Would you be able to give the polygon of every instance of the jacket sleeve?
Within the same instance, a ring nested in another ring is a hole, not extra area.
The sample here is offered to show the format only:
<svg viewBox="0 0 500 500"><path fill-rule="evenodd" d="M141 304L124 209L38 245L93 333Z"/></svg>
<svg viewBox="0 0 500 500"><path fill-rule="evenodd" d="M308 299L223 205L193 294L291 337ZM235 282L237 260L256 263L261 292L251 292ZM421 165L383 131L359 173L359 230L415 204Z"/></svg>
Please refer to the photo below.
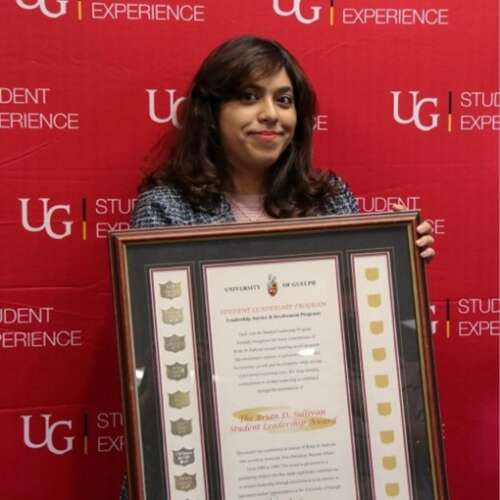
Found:
<svg viewBox="0 0 500 500"><path fill-rule="evenodd" d="M120 500L129 500L128 489L128 485L127 476L124 476L122 483L121 488L119 499Z"/></svg>
<svg viewBox="0 0 500 500"><path fill-rule="evenodd" d="M136 228L150 228L168 225L173 223L169 210L171 198L164 190L157 188L141 193L136 201L132 215L131 223L131 227Z"/></svg>
<svg viewBox="0 0 500 500"><path fill-rule="evenodd" d="M180 195L173 188L162 186L141 193L135 203L131 219L131 228L151 228L176 224L181 223L181 218L183 211ZM128 481L124 474L119 495L119 500L129 500Z"/></svg>
<svg viewBox="0 0 500 500"><path fill-rule="evenodd" d="M354 196L346 182L340 177L332 177L331 183L335 183L336 191L335 196L328 198L324 204L324 215L340 215L355 214L359 212L358 204Z"/></svg>

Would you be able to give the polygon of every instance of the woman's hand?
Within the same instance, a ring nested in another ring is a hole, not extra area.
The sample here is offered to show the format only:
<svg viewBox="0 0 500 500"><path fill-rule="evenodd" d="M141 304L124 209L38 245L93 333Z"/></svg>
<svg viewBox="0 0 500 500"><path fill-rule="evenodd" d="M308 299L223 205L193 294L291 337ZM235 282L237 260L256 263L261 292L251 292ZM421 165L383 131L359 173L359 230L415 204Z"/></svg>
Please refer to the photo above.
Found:
<svg viewBox="0 0 500 500"><path fill-rule="evenodd" d="M416 244L420 251L420 256L428 262L434 257L436 252L433 247L432 247L435 241L432 235L433 230L431 224L427 221L425 221L416 227L419 236L417 240L416 239ZM405 205L401 204L392 204L391 209L395 211L404 211L409 209Z"/></svg>

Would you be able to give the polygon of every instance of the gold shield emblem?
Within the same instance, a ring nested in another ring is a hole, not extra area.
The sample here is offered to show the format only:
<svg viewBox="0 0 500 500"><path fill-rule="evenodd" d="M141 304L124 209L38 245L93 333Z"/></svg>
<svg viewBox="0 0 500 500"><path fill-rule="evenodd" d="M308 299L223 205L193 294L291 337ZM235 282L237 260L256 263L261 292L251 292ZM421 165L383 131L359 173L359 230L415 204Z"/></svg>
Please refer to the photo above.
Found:
<svg viewBox="0 0 500 500"><path fill-rule="evenodd" d="M171 425L171 430L172 434L182 437L188 435L192 433L192 421L190 418L189 420L181 418L175 421L170 421Z"/></svg>
<svg viewBox="0 0 500 500"><path fill-rule="evenodd" d="M176 363L172 365L166 365L166 374L168 379L178 381L187 378L188 374L188 364Z"/></svg>
<svg viewBox="0 0 500 500"><path fill-rule="evenodd" d="M365 276L367 280L372 281L377 281L379 278L379 269L375 267L365 268Z"/></svg>
<svg viewBox="0 0 500 500"><path fill-rule="evenodd" d="M377 308L381 306L381 302L382 302L380 294L369 294L368 297L368 303L370 307Z"/></svg>
<svg viewBox="0 0 500 500"><path fill-rule="evenodd" d="M185 341L185 336L172 335L172 336L164 338L164 346L165 350L176 353L185 349L186 346Z"/></svg>
<svg viewBox="0 0 500 500"><path fill-rule="evenodd" d="M169 402L169 406L173 408L180 409L184 408L190 405L190 400L189 391L184 392L182 391L177 391L174 393L169 393L168 396Z"/></svg>
<svg viewBox="0 0 500 500"><path fill-rule="evenodd" d="M196 486L196 474L189 474L185 473L180 476L175 476L175 486L176 490L181 491L188 491L193 490Z"/></svg>
<svg viewBox="0 0 500 500"><path fill-rule="evenodd" d="M164 324L173 325L180 323L184 320L183 308L177 308L171 307L165 310L161 309L162 315L162 320Z"/></svg>
<svg viewBox="0 0 500 500"><path fill-rule="evenodd" d="M194 449L182 448L178 450L173 450L173 461L175 465L185 466L193 464L195 460Z"/></svg>
<svg viewBox="0 0 500 500"><path fill-rule="evenodd" d="M182 292L181 286L181 282L176 282L168 281L165 283L159 283L160 290L160 294L162 298L172 299L180 297Z"/></svg>

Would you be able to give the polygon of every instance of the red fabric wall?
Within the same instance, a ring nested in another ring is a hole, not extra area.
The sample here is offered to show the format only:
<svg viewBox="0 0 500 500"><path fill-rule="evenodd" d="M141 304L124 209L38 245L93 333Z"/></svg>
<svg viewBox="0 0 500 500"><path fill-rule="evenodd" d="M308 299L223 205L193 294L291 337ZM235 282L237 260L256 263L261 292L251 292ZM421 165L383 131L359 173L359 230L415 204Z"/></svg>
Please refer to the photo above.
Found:
<svg viewBox="0 0 500 500"><path fill-rule="evenodd" d="M106 237L107 229L126 226L146 156L163 132L175 126L175 111L191 77L206 53L227 38L246 33L276 38L291 50L303 64L317 91L320 103L314 149L317 167L333 169L348 181L365 211L385 209L389 200L401 198L411 208L420 208L436 227L438 256L428 268L435 344L451 498L461 500L498 498L498 373L500 324L499 261L499 118L498 3L494 0L456 1L350 0L264 0L241 2L225 0L123 0L119 1L3 0L0 5L0 175L1 244L0 288L1 469L0 498L7 499L116 499L124 466L120 395Z"/></svg>

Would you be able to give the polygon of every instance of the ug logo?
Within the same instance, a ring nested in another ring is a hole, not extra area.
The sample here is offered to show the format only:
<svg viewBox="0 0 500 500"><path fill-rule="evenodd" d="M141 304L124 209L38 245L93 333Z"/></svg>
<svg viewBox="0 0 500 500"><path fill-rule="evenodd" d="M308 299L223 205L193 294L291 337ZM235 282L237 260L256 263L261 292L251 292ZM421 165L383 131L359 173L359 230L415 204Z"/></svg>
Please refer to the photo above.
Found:
<svg viewBox="0 0 500 500"><path fill-rule="evenodd" d="M16 4L21 8L25 10L34 10L39 8L44 15L52 19L55 19L66 14L67 12L67 5L70 0L54 0L59 6L59 10L56 12L50 11L46 4L46 0L32 0L31 4L24 0L16 0Z"/></svg>
<svg viewBox="0 0 500 500"><path fill-rule="evenodd" d="M168 96L168 99L167 116L162 117L158 116L156 102L156 95L159 89L146 89L148 96L148 111L150 119L154 122L161 124L172 123L177 128L181 128L178 115L178 111L179 105L187 98L182 96L176 99L175 97L176 89L164 89Z"/></svg>
<svg viewBox="0 0 500 500"><path fill-rule="evenodd" d="M50 238L55 239L63 239L71 234L72 221L63 221L62 223L64 228L62 232L56 232L52 225L52 218L57 211L62 211L69 215L70 213L70 205L54 205L49 208L49 198L40 198L38 199L42 204L43 222L37 226L30 224L28 215L30 199L28 198L20 198L19 200L21 204L21 222L24 229L30 232L38 232L45 231Z"/></svg>
<svg viewBox="0 0 500 500"><path fill-rule="evenodd" d="M40 416L44 419L45 425L45 430L44 428L45 438L41 441L35 444L31 437L31 421L32 415L22 415L21 418L23 422L23 439L24 443L28 448L35 449L40 449L46 446L50 452L57 455L62 455L72 450L73 448L75 438L74 436L64 437L65 445L63 448L57 448L54 442L54 433L58 427L65 427L70 430L72 429L72 421L68 420L63 420L51 422L52 414L43 414Z"/></svg>
<svg viewBox="0 0 500 500"><path fill-rule="evenodd" d="M281 7L281 2L284 0L273 0L273 9L276 14L280 16L285 17L295 15L298 21L304 24L311 24L319 20L322 7L318 6L311 7L312 17L307 18L302 14L301 7L301 0L293 0L291 10L283 10Z"/></svg>
<svg viewBox="0 0 500 500"><path fill-rule="evenodd" d="M393 98L393 117L396 122L400 124L405 125L413 123L419 130L426 131L430 131L438 126L439 116L438 112L429 114L430 122L424 124L421 119L421 115L422 107L426 104L431 104L436 109L438 105L438 99L434 97L432 98L426 98L418 99L419 91L409 91L412 97L412 113L409 118L402 118L399 109L399 100L401 91L391 91Z"/></svg>

